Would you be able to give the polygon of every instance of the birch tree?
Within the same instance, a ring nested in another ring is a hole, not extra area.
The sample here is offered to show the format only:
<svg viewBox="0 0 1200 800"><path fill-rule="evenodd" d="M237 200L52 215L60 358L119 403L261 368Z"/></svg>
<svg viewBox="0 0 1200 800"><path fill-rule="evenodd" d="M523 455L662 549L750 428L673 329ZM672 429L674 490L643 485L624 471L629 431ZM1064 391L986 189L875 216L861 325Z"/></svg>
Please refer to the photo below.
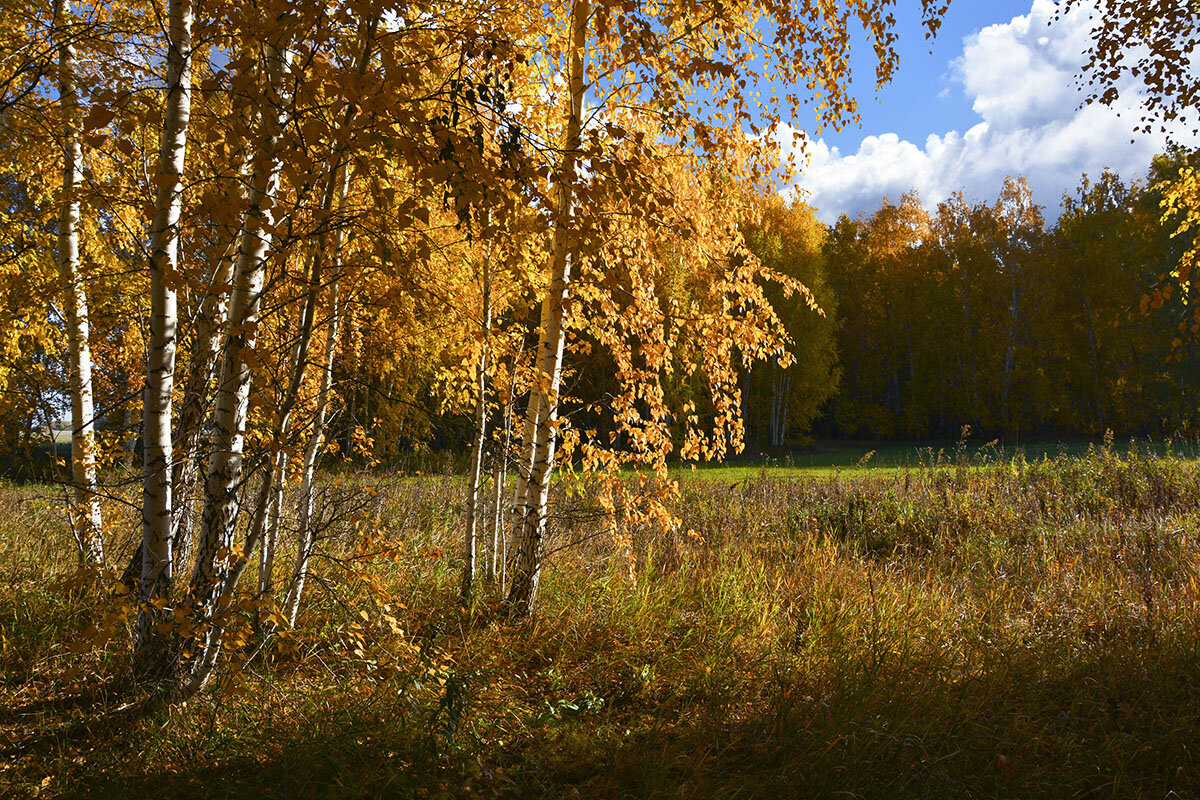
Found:
<svg viewBox="0 0 1200 800"><path fill-rule="evenodd" d="M826 125L839 126L857 117L857 105L849 91L848 62L852 24L861 24L877 55L876 84L888 82L896 65L894 21L884 0L865 0L846 7L824 4L766 6L753 2L718 5L698 16L693 6L633 3L616 7L571 3L570 32L561 48L561 72L546 81L548 95L560 97L567 109L561 148L552 167L556 195L534 384L527 405L514 506L515 553L506 610L516 616L527 616L533 609L543 560L549 484L560 428L559 401L568 290L580 265L592 263L598 273L626 262L630 279L637 283L655 269L640 257L645 241L617 250L605 244L613 222L597 208L606 198L622 206L618 217L644 236L651 236L674 191L647 179L657 158L689 163L694 178L709 170L760 189L774 170L789 171L778 159L777 137L786 133L785 113L795 117L806 100L815 108L818 132ZM630 377L621 410L614 410L634 450L590 445L595 464L611 470L630 459L654 466L666 478L662 459L671 448L657 386L649 394L653 411ZM709 345L704 359L719 406L713 418L722 433L701 446L697 431L685 447L688 453L716 455L741 446L741 432L727 427L740 419L740 393L727 379L731 339L724 330ZM582 323L613 346L642 353L658 366L659 356L637 343L650 319L661 320L647 295L631 305L650 315L642 323L629 319L627 342L617 342L594 321ZM597 88L585 152L581 155L584 90L589 85ZM921 8L929 36L936 32L944 5L924 0ZM784 90L767 96L745 88L769 72ZM759 267L752 262L724 276L753 295L747 276ZM639 357L632 359L630 375L651 376ZM716 226L709 229L734 249L739 246ZM581 182L575 165L586 158L587 179ZM575 195L585 196L588 204L573 213ZM778 320L767 314L764 329L774 329ZM692 155L681 149L667 153L675 143L686 143ZM743 312L733 305L725 310L734 317ZM638 219L650 219L651 228L639 227ZM763 343L754 335L749 342L755 349ZM666 522L664 505L654 514Z"/></svg>
<svg viewBox="0 0 1200 800"><path fill-rule="evenodd" d="M181 207L192 90L192 31L194 12L191 0L169 0L167 22L167 95L157 179L158 190L150 239L151 312L143 422L144 467L142 561L139 610L135 639L135 669L145 678L164 668L166 638L155 630L167 617L166 604L170 601L173 578L172 415L177 339L177 296Z"/></svg>
<svg viewBox="0 0 1200 800"><path fill-rule="evenodd" d="M800 297L790 297L776 284L766 286L767 298L785 326L796 360L790 368L780 368L778 355L746 377L754 392L742 398L747 418L758 421L766 405L768 421L767 440L772 447L784 447L792 430L806 430L824 401L835 393L839 379L835 338L837 303L826 279L822 251L827 232L811 208L798 201L788 203L772 193L754 201L759 220L742 228L747 246L765 267L799 281L812 293L824 314L814 313ZM759 440L763 438L760 423Z"/></svg>
<svg viewBox="0 0 1200 800"><path fill-rule="evenodd" d="M236 582L234 569L244 569L244 558L257 542L247 543L240 563L233 543L238 509L238 492L243 474L243 457L252 370L250 362L254 350L267 258L273 235L280 166L278 147L286 120L286 91L291 55L280 43L264 46L265 99L261 111L261 145L253 160L253 172L248 194L248 204L239 241L228 331L224 341L221 371L212 418L213 432L195 567L191 579L188 601L198 636L188 663L184 694L196 692L206 683L219 654L221 626L214 621L218 601Z"/></svg>
<svg viewBox="0 0 1200 800"><path fill-rule="evenodd" d="M556 210L548 271L548 291L543 301L536 361L537 371L526 409L525 430L515 506L514 536L518 547L512 571L512 581L506 603L509 608L522 615L530 613L537 592L543 558L548 492L556 445L558 400L565 335L564 320L573 258L570 239L574 189L583 120L584 72L590 10L589 0L573 0L570 43L567 56L569 71L567 78L568 103L561 158L556 173Z"/></svg>
<svg viewBox="0 0 1200 800"><path fill-rule="evenodd" d="M469 606L478 566L478 542L482 510L480 506L484 451L487 438L487 415L488 362L492 316L491 285L490 265L486 259L481 268L482 298L480 313L479 351L476 366L475 385L476 397L474 421L468 480L464 550L464 567L460 595L464 605Z"/></svg>
<svg viewBox="0 0 1200 800"><path fill-rule="evenodd" d="M304 452L298 503L298 540L295 563L284 603L284 614L290 625L295 625L306 580L314 541L314 498L317 466L326 441L326 425L329 414L334 373L334 360L342 317L342 306L340 292L344 229L343 225L338 225L334 232L330 282L327 301L328 317L320 366L320 381L313 418ZM350 179L348 167L343 167L338 182L338 209L344 212Z"/></svg>
<svg viewBox="0 0 1200 800"><path fill-rule="evenodd" d="M312 261L308 276L308 289L303 301L300 329L293 358L293 375L277 416L275 439L279 450L273 470L266 480L276 481L267 514L266 529L261 537L263 549L260 564L260 594L266 597L271 594L277 534L283 505L282 484L286 472L287 454L281 445L291 425L291 415L300 393L308 365L311 342L316 329L316 312L322 290L329 280L326 339L318 366L321 378L301 469L300 497L298 506L299 530L295 562L283 604L285 618L294 626L307 576L314 541L313 500L317 465L325 443L325 424L329 410L333 379L334 358L340 324L340 299L339 294L345 227L344 215L351 178L351 167L346 139L361 109L352 102L347 105L340 121L340 134L331 150L325 181L318 233L311 254ZM362 26L360 47L354 75L360 80L366 75L375 53L378 20L370 19Z"/></svg>
<svg viewBox="0 0 1200 800"><path fill-rule="evenodd" d="M58 86L62 117L62 195L58 231L58 264L65 291L64 303L68 344L68 365L71 414L71 466L74 500L71 512L71 524L77 540L81 565L102 565L104 560L100 498L97 492L97 473L91 349L89 343L89 315L87 291L80 263L79 225L83 158L79 131L79 103L76 85L76 47L72 40L79 30L71 24L67 0L56 0L54 8L54 29L58 50Z"/></svg>
<svg viewBox="0 0 1200 800"><path fill-rule="evenodd" d="M228 323L229 304L241 226L235 223L231 232L228 219L240 220L240 212L245 200L252 109L251 97L234 96L229 113L230 124L223 134L235 143L228 175L217 169L217 183L224 188L222 200L228 205L214 221L219 232L229 238L224 248L212 258L212 266L202 283L199 300L192 318L192 332L186 377L182 384L181 402L172 427L172 556L175 569L191 561L197 477L201 461L202 429L211 407L214 383ZM142 572L143 548L139 545L126 568L123 582L132 587ZM240 84L252 81L256 69L254 60L243 53L233 83Z"/></svg>

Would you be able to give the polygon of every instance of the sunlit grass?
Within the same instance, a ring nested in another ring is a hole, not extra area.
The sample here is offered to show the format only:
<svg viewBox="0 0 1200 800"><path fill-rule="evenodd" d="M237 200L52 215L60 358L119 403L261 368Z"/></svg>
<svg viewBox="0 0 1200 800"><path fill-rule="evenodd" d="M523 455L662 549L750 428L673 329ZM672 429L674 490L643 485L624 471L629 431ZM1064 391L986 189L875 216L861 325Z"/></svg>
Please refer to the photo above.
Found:
<svg viewBox="0 0 1200 800"><path fill-rule="evenodd" d="M966 466L975 469L1011 463L1015 460L1035 462L1050 459L1079 459L1105 447L1103 441L1074 440L1070 441L1037 440L1025 443L1005 444L998 441L975 443L969 441L930 443L867 442L817 442L805 447L785 451L757 452L749 450L731 461L674 465L671 472L682 480L709 480L735 482L767 476L778 479L797 478L852 478L893 476L915 471ZM1200 458L1200 444L1192 441L1148 441L1130 440L1108 444L1109 451L1126 457L1131 453L1192 460Z"/></svg>
<svg viewBox="0 0 1200 800"><path fill-rule="evenodd" d="M379 492L371 516L324 545L339 560L319 559L313 592L293 641L236 671L226 669L215 692L186 706L143 718L121 717L124 638L72 654L69 643L103 611L94 592L66 593L60 583L73 567L61 516L38 487L0 489L0 624L4 639L0 727L5 749L0 791L16 796L361 797L1159 797L1200 793L1200 771L1192 759L1200 721L1200 465L1143 450L1127 457L1114 449L1051 460L951 461L943 466L793 480L760 469L735 480L685 482L679 532L635 530L632 563L616 548L585 497L562 498L554 519L538 614L527 624L500 623L492 613L500 593L487 584L469 614L456 605L462 482L452 478L373 480ZM129 518L115 523L114 539L134 531Z"/></svg>

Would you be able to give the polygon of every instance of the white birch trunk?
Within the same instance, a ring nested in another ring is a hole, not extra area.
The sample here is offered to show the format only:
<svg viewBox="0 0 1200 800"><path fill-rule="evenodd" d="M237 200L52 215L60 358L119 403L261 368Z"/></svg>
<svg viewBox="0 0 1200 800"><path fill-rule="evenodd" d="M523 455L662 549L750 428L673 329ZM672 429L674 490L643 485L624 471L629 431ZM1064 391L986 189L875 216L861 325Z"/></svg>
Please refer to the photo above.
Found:
<svg viewBox="0 0 1200 800"><path fill-rule="evenodd" d="M89 342L89 313L86 289L80 270L78 224L80 219L79 187L82 181L82 154L78 124L79 113L76 83L76 50L71 41L66 0L56 0L54 11L59 60L58 81L63 120L62 206L58 226L58 264L65 290L65 310L68 344L68 364L72 435L71 456L73 495L71 525L77 540L80 565L100 566L104 560L100 499L97 493L97 477L91 354Z"/></svg>
<svg viewBox="0 0 1200 800"><path fill-rule="evenodd" d="M183 403L172 434L173 463L171 470L172 510L172 571L178 570L190 560L196 483L202 427L210 406L212 377L220 354L221 334L227 322L228 298L228 286L232 279L234 248L232 244L217 265L208 293L202 302L196 322L197 331L182 397ZM140 544L126 568L122 581L131 587L141 574L144 551Z"/></svg>
<svg viewBox="0 0 1200 800"><path fill-rule="evenodd" d="M150 337L143 414L144 487L143 492L143 553L140 592L140 603L135 642L135 668L145 677L159 665L164 638L154 632L154 626L168 617L164 605L170 601L172 577L172 395L174 386L177 316L175 283L178 270L179 225L192 87L191 69L193 9L190 0L170 0L168 12L167 99L163 125L155 216L151 232L150 275L151 308Z"/></svg>
<svg viewBox="0 0 1200 800"><path fill-rule="evenodd" d="M543 304L542 327L539 344L537 381L530 394L521 469L527 475L519 488L517 514L514 530L518 551L514 560L512 585L505 603L508 612L516 616L528 616L533 610L542 568L550 475L553 469L557 435L558 401L565 336L563 324L571 272L570 227L582 120L584 65L590 9L589 0L576 0L572 14L572 36L569 79L570 103L558 180L557 212L553 236L548 292ZM529 460L526 466L525 451Z"/></svg>
<svg viewBox="0 0 1200 800"><path fill-rule="evenodd" d="M175 430L175 439L180 453L173 466L172 479L177 501L173 510L173 535L175 550L189 551L190 526L203 423L209 408L212 379L218 365L223 333L228 323L229 298L235 263L234 244L225 252L214 270L208 293L202 302L196 323L196 336L183 397L183 403Z"/></svg>
<svg viewBox="0 0 1200 800"><path fill-rule="evenodd" d="M512 389L503 411L504 439L493 468L494 493L493 504L494 517L493 522L490 573L491 579L494 583L500 581L501 592L505 590L501 575L507 555L507 536L505 524L506 518L503 507L503 494L506 481L509 452L511 446L512 408Z"/></svg>
<svg viewBox="0 0 1200 800"><path fill-rule="evenodd" d="M260 552L259 579L258 593L260 598L269 599L274 592L273 578L275 554L282 512L282 505L288 462L288 456L286 451L281 450L277 456L273 466L271 491Z"/></svg>
<svg viewBox="0 0 1200 800"><path fill-rule="evenodd" d="M340 321L340 305L339 290L344 238L344 213L350 179L350 165L344 158L344 146L330 161L334 165L326 188L324 205L327 211L335 194L338 219L334 232L330 264L329 317L321 366L321 381L308 442L305 449L298 503L298 539L294 567L283 604L283 614L290 626L294 627L308 574L310 557L315 543L315 534L313 520L316 468L324 447L325 426L328 416L333 377L333 366ZM363 28L364 41L358 64L359 76L364 75L370 62L378 23L373 19ZM312 314L318 298L319 282L314 280L309 298L308 333L312 333ZM346 109L343 126L348 132L358 111L353 105ZM318 241L317 258L323 258L326 242L323 232Z"/></svg>
<svg viewBox="0 0 1200 800"><path fill-rule="evenodd" d="M321 378L311 431L304 455L298 504L299 529L295 564L284 602L283 613L289 625L294 627L307 577L314 540L313 512L316 469L324 444L325 426L328 415L333 377L333 367L341 315L339 291L344 230L340 223L334 233L329 300L329 317L321 365ZM338 210L343 212L349 187L349 166L344 164L338 182Z"/></svg>
<svg viewBox="0 0 1200 800"><path fill-rule="evenodd" d="M274 557L279 522L282 515L282 499L288 459L285 447L291 431L291 415L303 384L308 364L308 354L314 327L314 316L321 283L321 254L325 245L323 234L310 252L304 272L310 287L302 302L300 318L300 334L293 348L290 360L289 383L281 398L271 441L276 449L271 469L264 478L251 529L250 541L261 540L259 583L259 596L264 599L273 593L273 579ZM335 171L326 188L326 196L321 208L327 215L329 208L329 197L334 190Z"/></svg>
<svg viewBox="0 0 1200 800"><path fill-rule="evenodd" d="M791 375L780 367L776 357L771 366L771 391L769 425L769 442L771 447L778 448L783 446L786 439L788 409L790 405Z"/></svg>
<svg viewBox="0 0 1200 800"><path fill-rule="evenodd" d="M173 483L176 499L174 514L174 544L177 564L187 564L191 554L193 522L203 425L212 405L213 382L217 374L227 325L241 230L231 233L229 242L213 269L196 321L196 334L181 408L175 428L175 442L178 453L174 467ZM233 160L230 201L240 205L246 201L246 185L253 179L249 174L248 134L244 145L239 146ZM253 123L249 103L241 102L235 112L242 130L249 132ZM239 79L246 79L257 68L251 63L244 67Z"/></svg>
<svg viewBox="0 0 1200 800"><path fill-rule="evenodd" d="M486 262L482 271L483 288L482 333L480 354L477 364L476 385L477 395L475 415L475 434L473 439L466 511L467 515L464 546L465 558L461 592L461 598L464 605L469 606L477 570L478 546L477 542L480 514L479 508L484 445L486 440L487 402L487 365L492 312L491 301L490 271Z"/></svg>
<svg viewBox="0 0 1200 800"><path fill-rule="evenodd" d="M219 651L221 626L214 621L217 602L230 580L235 564L234 534L238 511L238 490L242 481L243 453L252 371L245 355L255 348L260 301L265 277L266 261L273 235L274 207L281 165L277 150L284 123L284 88L290 56L273 44L266 49L266 98L261 111L262 135L260 150L254 159L253 175L238 249L233 293L213 416L213 439L205 483L205 496L196 561L191 580L190 599L193 617L202 632L183 694L191 694L203 687L210 675Z"/></svg>
<svg viewBox="0 0 1200 800"><path fill-rule="evenodd" d="M309 289L302 300L300 318L300 334L292 350L288 370L289 382L281 397L271 440L275 450L272 466L263 479L250 530L249 542L261 541L259 580L259 598L265 598L273 592L274 554L288 459L285 447L291 431L291 414L303 383L307 369L308 353L314 326L314 313L320 286L320 252L324 245L323 235L310 251L304 272ZM334 190L329 186L321 209L328 213L328 195Z"/></svg>
<svg viewBox="0 0 1200 800"><path fill-rule="evenodd" d="M172 543L173 571L180 569L189 562L192 554L192 536L203 422L210 412L213 380L220 357L224 331L228 323L228 310L239 238L235 233L215 266L196 318L196 335L192 347L188 373L182 396L182 406L176 419L172 437L173 462L171 476L172 498ZM126 568L122 581L131 588L142 572L143 547L139 545ZM234 184L239 187L243 185L241 178L246 167L244 150L236 156L238 180Z"/></svg>

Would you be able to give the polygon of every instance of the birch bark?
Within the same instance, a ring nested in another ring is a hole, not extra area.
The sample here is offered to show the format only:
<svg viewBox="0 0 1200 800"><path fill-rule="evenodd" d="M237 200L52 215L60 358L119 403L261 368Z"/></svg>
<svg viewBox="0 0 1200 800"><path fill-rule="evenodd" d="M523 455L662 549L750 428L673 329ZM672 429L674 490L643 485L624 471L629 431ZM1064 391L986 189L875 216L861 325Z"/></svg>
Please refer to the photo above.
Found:
<svg viewBox="0 0 1200 800"><path fill-rule="evenodd" d="M309 569L309 561L315 541L313 518L316 468L322 453L333 379L333 366L341 314L339 291L345 230L344 215L350 180L350 165L345 159L345 147L341 147L331 160L333 164L325 194L326 211L336 193L337 222L334 228L330 265L329 318L321 364L321 380L308 443L305 448L298 502L298 538L295 562L283 603L283 613L289 625L294 627ZM364 42L358 65L359 77L365 75L372 56L378 22L373 20L364 27ZM308 335L312 333L312 311L317 303L320 281L314 281L308 300ZM343 127L348 133L358 112L357 106L351 105L346 110ZM318 241L318 258L324 258L326 239L323 232Z"/></svg>
<svg viewBox="0 0 1200 800"><path fill-rule="evenodd" d="M262 129L261 147L253 160L252 179L237 252L234 283L213 418L212 448L205 480L205 496L196 561L189 592L191 611L199 632L198 652L193 654L184 694L197 692L207 680L218 655L221 626L214 620L217 604L236 564L233 539L238 509L238 491L242 480L243 452L252 373L250 361L255 346L260 302L275 219L274 206L281 166L278 149L285 121L285 84L289 69L289 54L276 45L268 45L265 54L266 100L261 111Z"/></svg>
<svg viewBox="0 0 1200 800"><path fill-rule="evenodd" d="M491 302L491 279L489 267L485 261L482 272L483 285L481 347L477 365L476 384L477 396L475 414L475 431L472 446L470 471L466 510L467 514L464 546L465 559L461 590L461 599L464 606L469 606L477 571L479 521L481 514L479 507L482 475L483 453L486 439L487 403L487 368L492 311Z"/></svg>
<svg viewBox="0 0 1200 800"><path fill-rule="evenodd" d="M172 402L176 355L178 248L182 193L192 89L192 29L194 14L191 0L170 0L168 10L167 99L163 125L155 216L151 231L150 273L151 311L149 347L143 414L143 552L138 617L135 634L135 670L147 678L163 656L164 635L155 633L155 626L166 619L172 581Z"/></svg>
<svg viewBox="0 0 1200 800"><path fill-rule="evenodd" d="M235 231L213 270L196 322L196 335L183 396L183 403L175 428L175 443L179 453L173 468L173 486L176 496L173 518L173 537L177 564L186 564L190 556L203 424L210 410L213 388L226 330L241 231ZM246 202L246 185L249 181L249 143L238 147L233 159L231 202ZM236 104L236 118L242 130L249 131L252 123L250 104L243 101ZM250 63L241 68L248 73L256 68ZM239 80L245 80L249 74L241 74Z"/></svg>
<svg viewBox="0 0 1200 800"><path fill-rule="evenodd" d="M503 406L502 415L504 434L503 441L493 467L494 494L493 503L493 524L491 553L490 576L493 583L498 582L502 593L506 587L502 575L507 557L507 530L505 524L508 516L504 513L503 494L507 479L507 471L511 445L513 395L515 391L515 368L513 381L510 385L507 402Z"/></svg>
<svg viewBox="0 0 1200 800"><path fill-rule="evenodd" d="M190 562L197 477L199 470L202 425L211 409L212 385L222 348L223 334L228 324L229 303L240 235L237 231L215 266L196 319L196 334L182 397L182 406L175 422L172 441L173 461L171 473L172 501L172 543L173 571ZM142 572L143 547L139 545L126 568L121 581L132 588ZM240 148L234 159L237 187L245 186L246 149ZM243 129L249 130L249 110L243 105L237 113ZM244 201L244 191L239 187L240 199Z"/></svg>
<svg viewBox="0 0 1200 800"><path fill-rule="evenodd" d="M523 480L519 481L514 534L518 549L514 559L512 585L505 602L507 613L521 617L531 615L536 597L544 553L549 478L553 468L557 431L558 400L565 336L563 324L572 264L570 249L571 218L582 122L584 67L590 6L589 0L576 0L573 8L569 82L570 102L561 164L558 173L557 211L551 251L548 292L542 307L542 327L539 341L537 382L530 394L521 467Z"/></svg>
<svg viewBox="0 0 1200 800"><path fill-rule="evenodd" d="M276 457L272 470L272 482L268 506L264 523L264 532L261 538L258 593L260 598L270 598L274 591L273 579L275 554L282 512L283 495L289 458L286 451L281 450Z"/></svg>
<svg viewBox="0 0 1200 800"><path fill-rule="evenodd" d="M250 540L263 542L260 552L259 597L266 598L273 593L274 558L279 522L282 515L282 499L289 457L286 448L291 431L292 413L307 371L310 346L314 328L314 316L321 285L322 262L321 255L326 243L323 233L311 251L305 271L309 287L301 306L299 336L294 346L290 360L289 383L281 399L272 436L272 442L276 450L271 469L264 477L251 529ZM322 209L327 216L337 170L335 170L328 183Z"/></svg>
<svg viewBox="0 0 1200 800"><path fill-rule="evenodd" d="M173 465L172 481L177 499L173 513L173 540L176 551L189 550L194 489L198 471L199 449L203 423L209 407L212 379L217 367L221 349L222 333L228 321L229 297L235 262L234 247L231 243L228 253L223 254L214 271L208 293L202 303L196 324L196 339L183 395L183 403L175 430L175 439L180 454Z"/></svg>
<svg viewBox="0 0 1200 800"><path fill-rule="evenodd" d="M71 524L77 540L80 565L101 565L104 560L100 499L97 493L97 477L91 355L89 341L89 311L86 290L80 269L78 224L80 220L79 188L82 181L82 152L78 127L79 114L76 81L77 52L72 43L68 9L65 0L55 0L54 15L59 60L58 81L63 120L62 205L58 230L58 265L65 289L65 310L68 344L68 364L72 435L71 458L73 493Z"/></svg>
<svg viewBox="0 0 1200 800"><path fill-rule="evenodd" d="M298 504L299 530L295 564L284 602L284 614L290 625L294 627L308 571L309 560L314 542L313 511L316 467L324 445L324 437L333 379L333 366L341 314L339 291L344 233L344 226L339 224L334 233L329 300L329 317L321 365L321 379L312 426L304 454ZM349 186L349 166L345 165L338 181L338 203L339 215L343 214Z"/></svg>
<svg viewBox="0 0 1200 800"><path fill-rule="evenodd" d="M270 469L263 478L258 501L255 505L248 542L262 542L260 551L259 598L268 597L273 591L274 554L280 517L282 512L282 499L289 457L285 447L291 431L291 415L303 384L308 364L308 354L314 327L314 315L321 284L321 254L325 243L323 233L309 253L304 272L309 288L301 302L299 335L292 349L289 364L289 382L281 397L271 439L275 452ZM327 217L336 174L336 169L329 179L321 209Z"/></svg>

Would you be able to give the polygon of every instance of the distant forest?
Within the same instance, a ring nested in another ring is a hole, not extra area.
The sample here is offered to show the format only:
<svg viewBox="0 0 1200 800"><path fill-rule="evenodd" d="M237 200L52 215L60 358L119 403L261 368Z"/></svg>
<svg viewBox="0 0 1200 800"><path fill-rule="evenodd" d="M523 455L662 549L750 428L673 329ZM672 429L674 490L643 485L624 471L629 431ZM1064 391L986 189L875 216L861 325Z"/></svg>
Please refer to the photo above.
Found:
<svg viewBox="0 0 1200 800"><path fill-rule="evenodd" d="M956 195L926 214L914 196L885 205L866 220L840 219L829 233L823 249L824 271L836 298L835 325L841 381L817 426L829 435L913 438L956 436L964 424L990 436L1137 434L1169 435L1194 431L1200 378L1199 318L1179 297L1177 274L1182 253L1191 245L1188 235L1171 237L1177 226L1161 218L1159 185L1181 169L1184 153L1156 158L1145 182L1128 182L1111 172L1083 178L1075 192L1064 197L1058 221L1048 224L1023 180L1007 180L995 203L969 205Z"/></svg>
<svg viewBox="0 0 1200 800"><path fill-rule="evenodd" d="M785 367L777 359L740 368L747 445L758 448L798 446L812 438L912 439L956 438L967 424L977 437L1014 439L1044 436L1093 437L1105 434L1148 436L1190 435L1197 430L1200 395L1200 323L1179 292L1178 265L1192 234L1172 236L1178 222L1162 218L1160 187L1197 156L1178 150L1155 158L1145 179L1128 180L1110 171L1082 178L1075 191L1063 197L1059 219L1050 222L1021 177L1006 180L994 202L970 203L958 193L928 211L913 193L859 218L841 217L832 227L821 224L811 206L774 197L763 200L761 219L742 230L750 247L768 269L801 281L811 292L822 313L812 312L804 295L768 281L766 292L791 337L794 362ZM468 441L472 422L464 413L440 413L428 374L363 357L367 375L350 404L353 419L375 432L380 452L422 443L435 449L457 449ZM600 352L569 357L563 411L581 428L604 429L606 399L618 393L612 360ZM682 379L666 386L669 407L678 408L701 393Z"/></svg>

